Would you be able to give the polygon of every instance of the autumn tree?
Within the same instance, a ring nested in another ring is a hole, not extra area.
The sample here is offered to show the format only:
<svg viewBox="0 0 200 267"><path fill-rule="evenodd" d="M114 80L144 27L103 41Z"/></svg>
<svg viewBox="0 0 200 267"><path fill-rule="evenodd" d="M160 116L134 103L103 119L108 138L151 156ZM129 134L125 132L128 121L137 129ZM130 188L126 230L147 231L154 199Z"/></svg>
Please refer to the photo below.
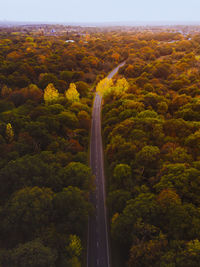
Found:
<svg viewBox="0 0 200 267"><path fill-rule="evenodd" d="M58 100L59 95L58 91L51 82L45 89L44 92L44 100L46 104L48 104L52 103L57 100Z"/></svg>
<svg viewBox="0 0 200 267"><path fill-rule="evenodd" d="M70 85L68 89L65 93L66 98L71 102L76 102L80 100L79 97L80 94L78 92L76 88L76 85L74 83L70 83Z"/></svg>
<svg viewBox="0 0 200 267"><path fill-rule="evenodd" d="M6 138L9 144L10 143L13 141L14 137L14 132L11 124L9 122L6 126Z"/></svg>
<svg viewBox="0 0 200 267"><path fill-rule="evenodd" d="M100 81L97 85L96 90L102 97L105 93L106 92L112 87L113 83L112 79L106 78L104 78L104 79Z"/></svg>
<svg viewBox="0 0 200 267"><path fill-rule="evenodd" d="M73 257L80 257L83 248L82 247L81 241L79 237L75 235L70 235L69 240L69 244L66 248L67 252Z"/></svg>

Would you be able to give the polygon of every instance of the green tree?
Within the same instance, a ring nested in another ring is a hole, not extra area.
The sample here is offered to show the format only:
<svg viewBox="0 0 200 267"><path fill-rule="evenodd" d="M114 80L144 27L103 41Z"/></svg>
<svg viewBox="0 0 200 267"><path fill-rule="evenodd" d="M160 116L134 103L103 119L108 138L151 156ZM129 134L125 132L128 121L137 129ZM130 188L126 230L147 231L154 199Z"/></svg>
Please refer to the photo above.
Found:
<svg viewBox="0 0 200 267"><path fill-rule="evenodd" d="M78 91L81 97L87 97L89 90L89 86L86 82L80 81L79 81L75 83L77 91Z"/></svg>
<svg viewBox="0 0 200 267"><path fill-rule="evenodd" d="M109 209L111 216L111 218L114 214L118 213L121 213L125 207L126 206L126 202L131 199L131 193L129 191L125 191L125 190L120 189L118 190L112 191L108 194L107 201Z"/></svg>
<svg viewBox="0 0 200 267"><path fill-rule="evenodd" d="M155 174L157 169L159 168L159 161L160 151L158 147L156 146L144 146L136 155L136 164L140 165L138 166L143 166L144 170L144 174L148 176L149 177L151 177L151 175Z"/></svg>
<svg viewBox="0 0 200 267"><path fill-rule="evenodd" d="M88 113L86 111L82 110L78 113L78 117L79 121L81 127L87 130L91 129L90 128L90 117Z"/></svg>
<svg viewBox="0 0 200 267"><path fill-rule="evenodd" d="M115 168L113 174L113 179L112 183L116 189L118 189L131 190L132 184L133 186L132 179L132 172L130 166L126 164L117 164Z"/></svg>
<svg viewBox="0 0 200 267"><path fill-rule="evenodd" d="M56 265L56 261L57 257L56 252L42 244L41 240L37 239L35 239L35 240L27 242L28 243L21 244L17 247L11 251L10 250L9 255L6 260L6 266L25 267L29 266L32 267L55 267Z"/></svg>
<svg viewBox="0 0 200 267"><path fill-rule="evenodd" d="M187 169L186 164L177 163L175 164L166 164L160 172L160 180L155 186L156 190L160 192L161 190L166 189L172 189L176 190L176 191L182 199L189 202L192 200L192 203L200 203L200 199L198 194L196 194L197 190L199 190L200 188L198 181L200 175L200 171L195 168L188 168Z"/></svg>
<svg viewBox="0 0 200 267"><path fill-rule="evenodd" d="M59 173L59 177L61 178L63 183L63 187L66 187L70 185L73 186L79 187L80 189L87 190L89 187L90 182L92 174L90 168L86 165L79 162L70 162L65 168L61 169Z"/></svg>
<svg viewBox="0 0 200 267"><path fill-rule="evenodd" d="M86 199L85 194L81 190L76 187L68 186L70 187L65 188L60 192L59 192L54 196L53 203L54 215L53 220L58 226L60 230L61 228L62 233L70 234L73 233L81 237L83 236L88 219L89 205Z"/></svg>
<svg viewBox="0 0 200 267"><path fill-rule="evenodd" d="M16 236L13 239L15 243L17 239L17 243L26 241L27 239L29 240L34 236L36 232L40 232L40 230L43 226L48 224L50 220L50 216L52 215L52 206L53 192L48 188L30 187L26 187L14 193L14 194L5 206L4 211L5 215L4 220L4 224L5 230L8 234L8 236Z"/></svg>
<svg viewBox="0 0 200 267"><path fill-rule="evenodd" d="M158 213L158 205L156 201L155 195L148 193L142 193L135 198L128 201L127 200L127 204L122 213L118 215L114 215L112 220L111 231L112 237L120 244L122 244L126 246L130 246L132 241L132 235L134 230L133 226L137 219L141 218L145 223L152 224L156 218Z"/></svg>

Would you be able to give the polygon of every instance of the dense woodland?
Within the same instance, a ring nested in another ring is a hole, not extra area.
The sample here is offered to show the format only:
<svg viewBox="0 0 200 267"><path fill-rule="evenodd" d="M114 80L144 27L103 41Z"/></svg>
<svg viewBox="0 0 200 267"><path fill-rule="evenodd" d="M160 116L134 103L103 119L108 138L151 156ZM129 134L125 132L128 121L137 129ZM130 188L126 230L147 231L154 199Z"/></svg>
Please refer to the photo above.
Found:
<svg viewBox="0 0 200 267"><path fill-rule="evenodd" d="M136 37L129 36L127 47L129 55L125 65L120 71L119 79L110 84L104 91L103 124L103 133L107 168L108 202L114 257L114 266L125 266L125 262L129 267L167 267L190 267L199 266L200 258L200 146L200 64L199 60L200 48L200 36L196 35L188 40L181 38L176 41L161 41L167 36L163 33L162 35L140 34ZM116 257L121 253L121 259Z"/></svg>
<svg viewBox="0 0 200 267"><path fill-rule="evenodd" d="M66 36L46 36L40 33L26 33L3 29L0 33L0 133L0 237L0 261L2 267L19 266L53 266L81 266L85 259L88 215L92 208L88 200L88 195L93 186L91 171L88 165L88 150L91 114L93 96L92 89L95 83L109 71L121 60L120 48L113 48L116 41L108 36L94 36L73 34L67 38L74 39L75 43L66 43Z"/></svg>
<svg viewBox="0 0 200 267"><path fill-rule="evenodd" d="M175 32L122 32L111 31L88 33L73 33L46 36L43 32L22 32L10 29L0 29L0 184L0 266L5 267L46 267L63 266L75 267L84 266L87 243L87 228L88 214L94 209L89 202L89 191L93 189L93 180L88 160L88 152L92 104L95 85L101 80L97 88L104 97L102 116L103 137L105 148L107 200L113 247L113 256L118 249L122 253L116 261L121 262L119 266L140 267L150 266L175 267L198 266L200 259L200 102L200 35L185 36ZM109 87L102 92L101 88L102 80L113 67L123 60L127 60L115 80L108 83ZM65 40L75 40L68 44Z"/></svg>

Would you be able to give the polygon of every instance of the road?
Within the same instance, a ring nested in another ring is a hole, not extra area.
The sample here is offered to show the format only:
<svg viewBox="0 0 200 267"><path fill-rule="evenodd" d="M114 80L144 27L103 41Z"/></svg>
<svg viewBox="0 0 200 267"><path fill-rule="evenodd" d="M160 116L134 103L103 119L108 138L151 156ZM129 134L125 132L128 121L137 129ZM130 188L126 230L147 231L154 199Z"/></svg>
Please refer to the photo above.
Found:
<svg viewBox="0 0 200 267"><path fill-rule="evenodd" d="M102 100L100 96L96 93L94 101L92 116L91 138L90 147L90 165L93 173L95 177L95 189L93 193L91 193L90 198L91 203L94 205L95 210L93 214L89 217L88 230L88 240L87 263L87 267L110 267L109 250L109 243L107 221L107 214L105 202L106 195L105 190L104 166L103 151L101 131L101 106ZM112 78L125 63L124 62L119 65L113 70L109 73L108 78Z"/></svg>

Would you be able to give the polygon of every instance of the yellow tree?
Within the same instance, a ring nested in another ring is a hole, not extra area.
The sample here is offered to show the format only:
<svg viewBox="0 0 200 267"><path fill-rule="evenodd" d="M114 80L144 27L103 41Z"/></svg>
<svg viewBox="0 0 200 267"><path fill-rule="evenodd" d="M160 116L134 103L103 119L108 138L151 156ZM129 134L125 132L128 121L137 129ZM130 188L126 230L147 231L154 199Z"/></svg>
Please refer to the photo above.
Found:
<svg viewBox="0 0 200 267"><path fill-rule="evenodd" d="M65 93L66 98L70 101L72 102L76 102L80 100L79 98L79 94L76 88L76 85L74 83L70 83L70 85L68 89Z"/></svg>
<svg viewBox="0 0 200 267"><path fill-rule="evenodd" d="M124 91L128 90L129 86L129 84L125 78L120 78L122 79L118 79L116 85L116 87L119 87Z"/></svg>
<svg viewBox="0 0 200 267"><path fill-rule="evenodd" d="M59 93L57 89L56 89L52 83L48 84L44 91L44 100L46 104L49 104L55 101L59 98Z"/></svg>
<svg viewBox="0 0 200 267"><path fill-rule="evenodd" d="M113 86L113 82L112 79L106 78L105 78L102 80L97 84L96 91L102 96L109 91L112 86Z"/></svg>
<svg viewBox="0 0 200 267"><path fill-rule="evenodd" d="M129 84L125 78L120 78L122 79L118 79L114 88L113 87L114 94L115 96L119 96L121 95L128 90L129 86Z"/></svg>
<svg viewBox="0 0 200 267"><path fill-rule="evenodd" d="M78 257L80 256L83 249L81 243L81 241L79 237L75 235L70 235L69 239L70 243L69 244L66 248L69 254L71 254L71 256L75 256Z"/></svg>
<svg viewBox="0 0 200 267"><path fill-rule="evenodd" d="M10 143L13 141L14 137L14 132L12 127L10 123L9 122L6 126L6 138L9 144Z"/></svg>

